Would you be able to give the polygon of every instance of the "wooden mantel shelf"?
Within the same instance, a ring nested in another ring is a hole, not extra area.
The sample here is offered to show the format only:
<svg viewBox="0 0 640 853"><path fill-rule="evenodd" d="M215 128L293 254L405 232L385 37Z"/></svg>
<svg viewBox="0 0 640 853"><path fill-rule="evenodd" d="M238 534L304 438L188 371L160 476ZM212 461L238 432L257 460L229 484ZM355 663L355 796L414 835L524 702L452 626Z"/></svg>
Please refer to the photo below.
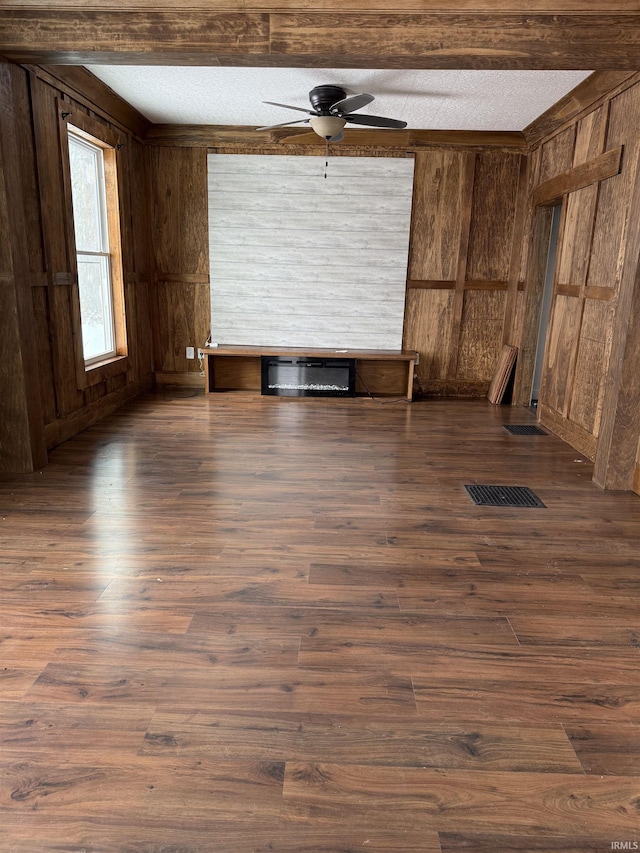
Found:
<svg viewBox="0 0 640 853"><path fill-rule="evenodd" d="M229 390L235 386L228 370L224 371L224 380L217 382L217 373L221 373L219 366L222 360L236 359L245 366L244 372L238 371L237 387L244 390L260 390L259 376L260 360L262 356L335 357L351 358L364 365L391 363L401 363L403 372L402 389L396 392L385 387L375 393L402 393L408 401L412 401L414 369L419 357L417 352L408 350L347 349L288 347L264 347L233 345L218 345L220 346L203 348L205 373L205 392L210 393L220 390Z"/></svg>

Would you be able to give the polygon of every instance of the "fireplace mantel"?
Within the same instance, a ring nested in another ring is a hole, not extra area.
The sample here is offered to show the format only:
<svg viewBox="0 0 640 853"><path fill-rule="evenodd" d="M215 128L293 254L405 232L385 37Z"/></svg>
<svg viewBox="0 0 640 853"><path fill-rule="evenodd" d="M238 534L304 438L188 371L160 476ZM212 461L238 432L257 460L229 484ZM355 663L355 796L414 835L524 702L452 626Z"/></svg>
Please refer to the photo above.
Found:
<svg viewBox="0 0 640 853"><path fill-rule="evenodd" d="M369 389L375 395L400 395L412 401L414 370L418 360L418 352L406 350L368 350L286 347L262 347L235 345L220 345L203 349L205 376L205 394L228 390L248 390L260 393L261 383L260 376L262 356L331 357L355 358L359 370L363 370L367 377L365 381L369 388L369 380L377 380L377 386ZM397 369L395 373L384 367L391 368L395 365Z"/></svg>

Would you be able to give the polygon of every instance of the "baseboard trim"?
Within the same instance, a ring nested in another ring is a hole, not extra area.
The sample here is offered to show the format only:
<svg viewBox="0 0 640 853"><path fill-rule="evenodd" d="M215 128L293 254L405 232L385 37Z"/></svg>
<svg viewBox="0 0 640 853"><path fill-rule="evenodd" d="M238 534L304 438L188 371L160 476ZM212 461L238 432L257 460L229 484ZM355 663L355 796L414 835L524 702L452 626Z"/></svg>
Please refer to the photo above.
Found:
<svg viewBox="0 0 640 853"><path fill-rule="evenodd" d="M60 419L44 427L45 442L48 450L71 438L78 433L99 421L139 395L153 388L153 378L151 374L147 376L89 404L66 418Z"/></svg>
<svg viewBox="0 0 640 853"><path fill-rule="evenodd" d="M204 391L205 383L205 378L198 373L193 372L179 373L168 373L156 372L155 377L156 385L167 385L187 387L197 387Z"/></svg>
<svg viewBox="0 0 640 853"><path fill-rule="evenodd" d="M422 390L422 396L429 396L463 398L481 398L486 397L490 385L489 381L484 382L476 381L452 380L424 380L420 379L420 386ZM414 391L414 399L419 398L421 396L419 391Z"/></svg>
<svg viewBox="0 0 640 853"><path fill-rule="evenodd" d="M576 424L571 422L545 405L539 405L538 410L540 422L548 429L583 455L593 462L595 458L597 446L597 438Z"/></svg>

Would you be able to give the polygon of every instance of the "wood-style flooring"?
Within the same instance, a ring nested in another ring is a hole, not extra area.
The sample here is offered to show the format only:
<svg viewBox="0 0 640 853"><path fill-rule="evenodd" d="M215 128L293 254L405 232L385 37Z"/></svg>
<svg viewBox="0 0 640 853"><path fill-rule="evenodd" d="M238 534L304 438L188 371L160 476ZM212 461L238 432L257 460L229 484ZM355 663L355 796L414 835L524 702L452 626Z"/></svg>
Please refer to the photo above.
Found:
<svg viewBox="0 0 640 853"><path fill-rule="evenodd" d="M632 494L602 492L591 482L591 463L554 436L513 436L501 424L535 422L530 410L463 401L282 400L237 394L197 395L177 391L145 397L54 450L43 472L0 479L0 852L5 853L333 853L339 851L427 851L431 853L599 853L640 847L640 499ZM463 488L474 483L529 486L547 508L477 508Z"/></svg>

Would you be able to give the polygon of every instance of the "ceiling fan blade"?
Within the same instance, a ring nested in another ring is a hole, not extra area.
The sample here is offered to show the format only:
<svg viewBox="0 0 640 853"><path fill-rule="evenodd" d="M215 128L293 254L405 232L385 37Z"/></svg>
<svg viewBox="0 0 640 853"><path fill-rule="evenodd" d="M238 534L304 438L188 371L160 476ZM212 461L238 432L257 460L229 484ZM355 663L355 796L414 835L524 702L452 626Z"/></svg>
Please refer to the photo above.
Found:
<svg viewBox="0 0 640 853"><path fill-rule="evenodd" d="M407 122L391 119L384 117L362 114L351 114L342 116L347 122L357 124L378 127L400 129L406 128Z"/></svg>
<svg viewBox="0 0 640 853"><path fill-rule="evenodd" d="M344 131L340 131L340 132L332 137L330 137L328 141L331 143L337 142L341 142L344 138Z"/></svg>
<svg viewBox="0 0 640 853"><path fill-rule="evenodd" d="M257 131L271 130L272 129L289 126L300 124L306 124L309 122L309 118L304 120L286 122L279 124L269 126L265 126L256 128Z"/></svg>
<svg viewBox="0 0 640 853"><path fill-rule="evenodd" d="M279 103L275 102L265 101L262 103L280 107L293 110L300 111L310 115L315 115L315 113L310 111L307 109L289 105Z"/></svg>
<svg viewBox="0 0 640 853"><path fill-rule="evenodd" d="M333 113L337 112L343 114L355 111L363 107L372 102L376 98L369 94L363 93L348 97L331 105L330 110Z"/></svg>

